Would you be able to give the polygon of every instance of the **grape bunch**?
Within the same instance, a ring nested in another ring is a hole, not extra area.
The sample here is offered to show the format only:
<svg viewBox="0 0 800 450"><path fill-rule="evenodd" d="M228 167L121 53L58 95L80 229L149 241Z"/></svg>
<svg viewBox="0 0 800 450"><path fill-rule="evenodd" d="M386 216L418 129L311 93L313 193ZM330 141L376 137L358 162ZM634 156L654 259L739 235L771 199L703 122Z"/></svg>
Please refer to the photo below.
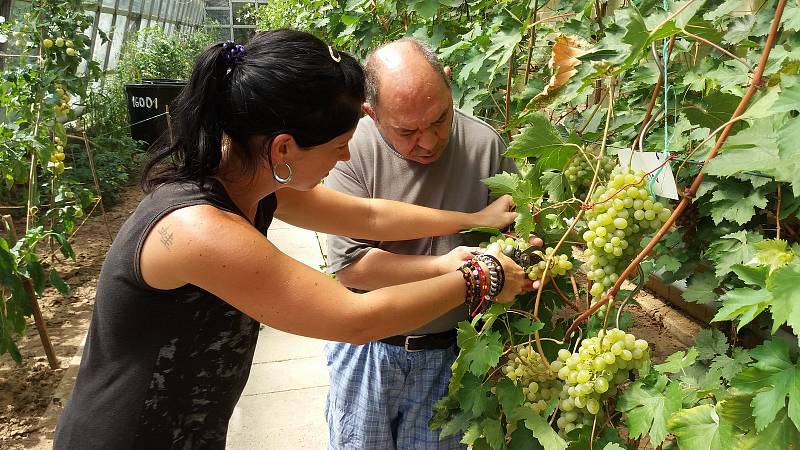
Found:
<svg viewBox="0 0 800 450"><path fill-rule="evenodd" d="M533 281L540 280L546 268L549 276L555 276L564 275L567 271L572 269L573 265L567 254L555 254L555 250L549 246L544 251L538 250L532 252L542 260L526 269L529 279ZM491 236L489 243L481 243L481 247L492 250L493 246L508 256L512 257L515 253L527 250L531 247L528 239L499 236Z"/></svg>
<svg viewBox="0 0 800 450"><path fill-rule="evenodd" d="M584 198L587 193L594 175L595 168L597 164L597 157L588 152L589 159L582 154L578 154L572 159L562 173L566 176L573 193L577 197ZM600 161L600 165L598 173L598 179L602 182L606 181L609 177L616 165L614 158L606 156L603 156Z"/></svg>
<svg viewBox="0 0 800 450"><path fill-rule="evenodd" d="M542 414L547 408L547 402L557 397L562 390L562 383L557 378L557 373L545 364L536 350L529 345L520 345L509 354L508 361L501 369L504 374L516 383L522 385L522 390L525 397L524 405L531 408L538 414Z"/></svg>
<svg viewBox="0 0 800 450"><path fill-rule="evenodd" d="M584 255L587 278L593 282L590 292L594 299L599 299L611 288L618 279L620 273L640 250L640 244L644 235L658 229L671 216L671 211L662 203L651 196L645 185L645 177L643 173L617 169L608 183L598 187L592 198L594 205L586 214L588 228L582 236L587 245Z"/></svg>
<svg viewBox="0 0 800 450"><path fill-rule="evenodd" d="M548 246L543 252L538 250L533 253L543 258L536 264L531 266L527 271L529 279L533 281L541 279L546 268L550 277L564 275L567 271L572 269L573 265L567 254L560 254L556 255L554 249ZM549 262L549 270L548 267L548 260Z"/></svg>
<svg viewBox="0 0 800 450"><path fill-rule="evenodd" d="M596 337L583 340L577 352L573 353L566 349L559 350L558 359L551 364L551 370L557 370L557 377L565 382L560 393L560 409L562 413L557 422L559 429L565 434L587 420L591 421L600 410L601 403L617 393L617 386L628 379L630 370L640 368L649 358L649 346L647 342L619 329L602 330Z"/></svg>
<svg viewBox="0 0 800 450"><path fill-rule="evenodd" d="M530 246L529 242L524 239L512 237L507 237L503 235L498 236L491 236L488 244L484 242L480 244L480 247L485 248L490 251L494 248L496 248L502 252L507 256L513 256L516 251L522 251L527 250Z"/></svg>

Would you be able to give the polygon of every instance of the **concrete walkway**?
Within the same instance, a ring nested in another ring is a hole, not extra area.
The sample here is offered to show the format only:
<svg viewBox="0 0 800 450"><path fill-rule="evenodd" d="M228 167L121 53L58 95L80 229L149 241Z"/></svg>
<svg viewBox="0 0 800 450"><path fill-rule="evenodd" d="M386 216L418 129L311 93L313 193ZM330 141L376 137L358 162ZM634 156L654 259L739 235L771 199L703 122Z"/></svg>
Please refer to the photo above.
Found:
<svg viewBox="0 0 800 450"><path fill-rule="evenodd" d="M327 427L324 415L324 404L328 388L328 377L323 349L325 341L295 336L267 327L262 327L248 383L230 421L227 446L228 450L262 449L266 450L303 449L323 450L327 443ZM275 220L268 234L270 241L290 256L316 269L320 269L324 262L320 241L315 233Z"/></svg>

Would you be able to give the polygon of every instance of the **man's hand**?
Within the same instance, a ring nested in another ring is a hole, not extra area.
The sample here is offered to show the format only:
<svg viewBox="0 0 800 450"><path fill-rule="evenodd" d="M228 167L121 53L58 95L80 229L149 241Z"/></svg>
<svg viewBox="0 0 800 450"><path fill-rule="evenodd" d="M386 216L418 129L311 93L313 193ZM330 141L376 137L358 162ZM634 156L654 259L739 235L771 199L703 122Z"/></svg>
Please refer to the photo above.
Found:
<svg viewBox="0 0 800 450"><path fill-rule="evenodd" d="M516 219L518 214L513 211L515 205L510 195L503 195L485 208L473 214L476 220L475 226L494 227L492 228L502 229L509 225Z"/></svg>

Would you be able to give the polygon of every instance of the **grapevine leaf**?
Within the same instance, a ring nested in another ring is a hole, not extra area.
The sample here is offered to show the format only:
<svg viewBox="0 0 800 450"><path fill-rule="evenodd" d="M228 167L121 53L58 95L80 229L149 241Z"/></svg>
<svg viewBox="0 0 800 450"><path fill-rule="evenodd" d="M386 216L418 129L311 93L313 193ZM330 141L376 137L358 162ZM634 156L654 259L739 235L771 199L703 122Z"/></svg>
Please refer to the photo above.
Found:
<svg viewBox="0 0 800 450"><path fill-rule="evenodd" d="M606 444L607 445L603 447L603 450L627 450L619 444L617 443L612 443L614 442Z"/></svg>
<svg viewBox="0 0 800 450"><path fill-rule="evenodd" d="M772 295L771 311L773 318L773 322L772 333L775 333L782 324L787 323L794 329L796 333L800 333L800 302L800 290L797 289L797 283L800 283L800 265L796 263L775 270L767 280L767 288Z"/></svg>
<svg viewBox="0 0 800 450"><path fill-rule="evenodd" d="M544 418L535 413L531 408L522 406L513 411L509 416L509 420L524 420L525 427L532 431L533 435L539 442L545 450L566 450L567 446L567 442L557 434Z"/></svg>
<svg viewBox="0 0 800 450"><path fill-rule="evenodd" d="M530 126L526 127L518 134L514 138L508 147L506 156L517 158L536 156L540 156L538 149L556 146L564 144L564 140L545 115L539 113L535 113L528 116L527 120Z"/></svg>
<svg viewBox="0 0 800 450"><path fill-rule="evenodd" d="M764 430L757 433L749 433L740 443L734 447L734 450L792 449L796 449L800 444L800 431L790 419L784 408L776 417Z"/></svg>
<svg viewBox="0 0 800 450"><path fill-rule="evenodd" d="M502 448L505 436L500 422L498 419L486 418L481 423L485 439L492 449L498 450Z"/></svg>
<svg viewBox="0 0 800 450"><path fill-rule="evenodd" d="M704 272L698 272L691 276L687 283L687 287L682 294L682 298L687 301L702 304L708 304L716 300L717 296L713 290L718 287L719 283L712 272L708 271Z"/></svg>
<svg viewBox="0 0 800 450"><path fill-rule="evenodd" d="M46 287L46 280L45 276L44 271L39 261L34 260L28 262L26 266L28 274L31 280L35 291L37 295L41 295Z"/></svg>
<svg viewBox="0 0 800 450"><path fill-rule="evenodd" d="M786 31L800 31L800 7L795 4L788 3L782 19L785 32Z"/></svg>
<svg viewBox="0 0 800 450"><path fill-rule="evenodd" d="M755 426L751 403L753 395L732 395L724 398L717 405L717 412L722 419L734 425L736 429L740 430L744 432L753 431Z"/></svg>
<svg viewBox="0 0 800 450"><path fill-rule="evenodd" d="M570 198L570 189L567 180L561 172L553 171L546 171L542 173L541 179L541 183L544 190L548 195L548 199L552 202L561 202Z"/></svg>
<svg viewBox="0 0 800 450"><path fill-rule="evenodd" d="M525 399L522 388L506 377L504 377L496 384L497 399L504 411L513 411L518 407L524 403Z"/></svg>
<svg viewBox="0 0 800 450"><path fill-rule="evenodd" d="M705 256L714 263L717 277L722 278L732 271L732 266L736 264L742 264L751 260L755 255L755 250L752 245L763 240L763 237L757 233L744 230L732 233L723 236L709 245Z"/></svg>
<svg viewBox="0 0 800 450"><path fill-rule="evenodd" d="M697 359L701 361L707 361L712 359L718 355L725 354L728 349L727 337L721 331L714 329L703 329L698 333L695 344L698 354Z"/></svg>
<svg viewBox="0 0 800 450"><path fill-rule="evenodd" d="M586 450L612 448L617 448L611 445L619 446L618 448L624 450L629 450L629 447L625 444L617 431L615 427L603 427L605 430L601 436L592 436L591 433L583 432L579 429L573 432L577 435L576 440L570 442L569 450ZM598 420L598 429L600 424Z"/></svg>
<svg viewBox="0 0 800 450"><path fill-rule="evenodd" d="M765 309L769 306L772 300L772 296L768 290L764 289L755 290L748 288L738 288L730 291L723 295L720 299L722 306L711 321L719 321L732 320L738 317L738 322L737 331L752 320Z"/></svg>
<svg viewBox="0 0 800 450"><path fill-rule="evenodd" d="M471 411L475 417L479 417L486 411L487 403L486 389L480 378L468 372L462 380L462 388L455 394L458 400L462 410Z"/></svg>
<svg viewBox="0 0 800 450"><path fill-rule="evenodd" d="M512 326L519 334L525 335L529 335L534 333L544 328L544 323L537 321L525 317L521 317L514 320Z"/></svg>
<svg viewBox="0 0 800 450"><path fill-rule="evenodd" d="M747 352L739 348L735 348L733 352L733 357L723 354L716 356L713 360L709 368L709 372L713 371L724 379L728 381L732 380L735 376L739 374L751 360Z"/></svg>
<svg viewBox="0 0 800 450"><path fill-rule="evenodd" d="M468 324L468 326L459 326L457 339L461 352L466 370L477 376L482 376L491 368L497 365L502 352L502 344L501 335L495 331L488 331L484 333L477 333L473 327Z"/></svg>
<svg viewBox="0 0 800 450"><path fill-rule="evenodd" d="M676 436L679 448L687 450L727 450L733 447L734 441L733 425L721 419L713 405L707 404L676 412L668 422L669 431Z"/></svg>
<svg viewBox="0 0 800 450"><path fill-rule="evenodd" d="M502 172L502 173L486 178L482 180L488 187L492 196L495 197L499 197L507 194L512 195L517 192L520 181L520 176L517 174L513 174L506 172Z"/></svg>
<svg viewBox="0 0 800 450"><path fill-rule="evenodd" d="M710 200L713 204L711 208L711 215L715 224L718 224L724 220L734 221L740 225L743 225L751 220L758 210L764 209L767 205L768 201L765 195L758 190L753 190L748 186L740 184L729 184L731 185L720 186L713 194Z"/></svg>
<svg viewBox="0 0 800 450"><path fill-rule="evenodd" d="M786 112L800 108L800 83L795 83L795 84L782 90L776 101L772 106L772 110L775 112ZM800 17L800 8L798 8L798 17Z"/></svg>
<svg viewBox="0 0 800 450"><path fill-rule="evenodd" d="M473 418L473 417L470 411L461 411L451 420L446 423L442 428L440 434L441 437L451 436L456 434L460 432L465 429Z"/></svg>
<svg viewBox="0 0 800 450"><path fill-rule="evenodd" d="M507 449L512 450L543 450L543 448L537 439L533 435L532 431L525 426L522 422L518 422L517 427L514 432L511 433L511 439Z"/></svg>
<svg viewBox="0 0 800 450"><path fill-rule="evenodd" d="M413 1L408 3L409 10L418 13L422 18L430 19L434 17L438 8L438 1L434 0L419 0L417 1Z"/></svg>
<svg viewBox="0 0 800 450"><path fill-rule="evenodd" d="M794 196L800 196L800 163L798 163L800 155L800 148L797 144L800 140L800 118L795 118L786 122L777 132L777 140L778 152L781 164L778 168L776 180L791 182Z"/></svg>
<svg viewBox="0 0 800 450"><path fill-rule="evenodd" d="M700 352L695 347L691 347L685 352L679 351L667 357L664 363L654 366L654 369L663 374L670 373L676 373L680 372L694 364Z"/></svg>
<svg viewBox="0 0 800 450"><path fill-rule="evenodd" d="M761 288L766 288L767 278L769 274L769 271L767 267L757 267L741 265L742 264L736 264L731 267L732 270L744 283L757 286Z"/></svg>
<svg viewBox="0 0 800 450"><path fill-rule="evenodd" d="M727 0L719 6L713 10L704 14L703 17L706 20L712 21L721 17L724 17L730 13L742 7L742 3L737 0Z"/></svg>
<svg viewBox="0 0 800 450"><path fill-rule="evenodd" d="M792 251L788 249L787 242L783 240L773 239L775 240L768 240L754 244L756 250L756 254L753 260L759 265L769 267L770 273L779 268L784 266L794 259L794 255Z"/></svg>
<svg viewBox="0 0 800 450"><path fill-rule="evenodd" d="M480 438L482 434L481 426L479 422L473 420L469 425L465 431L461 440L461 443L468 444L472 444L476 442Z"/></svg>
<svg viewBox="0 0 800 450"><path fill-rule="evenodd" d="M796 426L800 425L800 366L793 364L789 356L787 345L783 341L773 340L765 343L752 350L750 354L756 361L734 378L732 386L748 394L755 393L752 403L755 420L756 430L760 432L766 428L775 418L779 411L785 407L787 396L789 400L788 413L789 417Z"/></svg>
<svg viewBox="0 0 800 450"><path fill-rule="evenodd" d="M519 214L515 220L514 230L518 236L526 236L535 232L536 226L533 215L528 208L521 208L516 211Z"/></svg>
<svg viewBox="0 0 800 450"><path fill-rule="evenodd" d="M668 272L674 272L680 269L683 265L681 261L674 257L668 254L663 254L656 260L655 264L663 269Z"/></svg>
<svg viewBox="0 0 800 450"><path fill-rule="evenodd" d="M621 396L617 405L619 410L626 412L626 422L632 438L639 438L648 432L650 436L651 445L658 446L663 442L667 434L667 421L674 413L680 409L682 402L682 395L680 383L668 383L668 378L661 376L653 387L645 386L641 381L637 381L628 389Z"/></svg>

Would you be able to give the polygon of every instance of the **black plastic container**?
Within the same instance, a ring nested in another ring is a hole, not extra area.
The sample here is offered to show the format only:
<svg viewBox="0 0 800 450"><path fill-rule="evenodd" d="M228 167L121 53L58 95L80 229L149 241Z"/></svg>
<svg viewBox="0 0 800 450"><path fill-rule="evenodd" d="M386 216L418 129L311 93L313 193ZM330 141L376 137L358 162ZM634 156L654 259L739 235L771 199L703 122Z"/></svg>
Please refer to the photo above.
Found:
<svg viewBox="0 0 800 450"><path fill-rule="evenodd" d="M166 115L167 107L178 95L185 85L187 81L162 79L144 79L141 83L125 85L131 134L134 139L145 142L147 147L153 144L160 136L168 131L168 124Z"/></svg>

